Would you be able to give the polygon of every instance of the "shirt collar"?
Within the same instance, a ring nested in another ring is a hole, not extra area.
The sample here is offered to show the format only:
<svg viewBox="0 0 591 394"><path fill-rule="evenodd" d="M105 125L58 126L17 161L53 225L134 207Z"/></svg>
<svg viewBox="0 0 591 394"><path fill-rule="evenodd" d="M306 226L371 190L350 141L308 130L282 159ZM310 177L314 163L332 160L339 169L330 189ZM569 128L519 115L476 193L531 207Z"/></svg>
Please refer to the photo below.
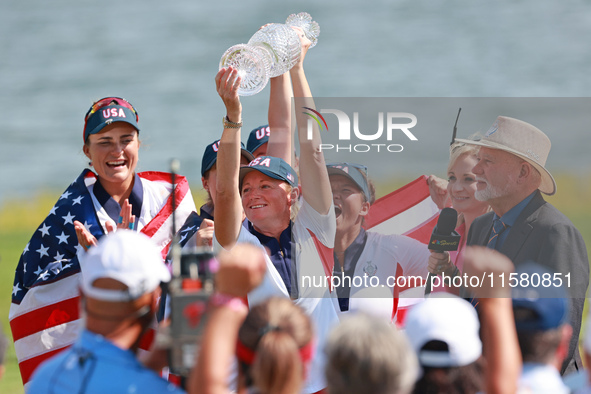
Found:
<svg viewBox="0 0 591 394"><path fill-rule="evenodd" d="M355 269L360 252L364 247L366 240L366 232L364 228L360 228L360 232L355 239L349 246L345 251L344 260L343 265L345 274L352 277L354 275ZM339 273L340 269L335 263L334 271Z"/></svg>
<svg viewBox="0 0 591 394"><path fill-rule="evenodd" d="M75 353L80 353L88 357L97 357L103 360L107 359L113 361L115 361L120 364L139 365L139 362L133 352L127 349L123 349L117 346L101 335L90 331L87 329L83 329L77 342L72 349Z"/></svg>
<svg viewBox="0 0 591 394"><path fill-rule="evenodd" d="M517 219L521 213L533 198L536 194L537 190L536 190L512 208L501 217L502 222L509 226L513 226ZM499 219L499 217L495 212L494 219Z"/></svg>
<svg viewBox="0 0 591 394"><path fill-rule="evenodd" d="M277 240L273 237L271 237L259 232L255 229L253 224L248 220L248 228L249 232L256 236L261 242L262 244L266 245L273 240ZM292 225L291 220L287 228L283 230L280 236L280 240L281 244L285 247L290 244L292 236L291 231Z"/></svg>
<svg viewBox="0 0 591 394"><path fill-rule="evenodd" d="M121 207L109 194L104 188L100 182L100 178L98 176L93 188L93 193L101 205L105 210L111 219L117 223L120 215ZM141 179L136 173L134 176L134 184L128 200L132 207L132 213L136 218L136 223L140 216L143 200L143 189Z"/></svg>
<svg viewBox="0 0 591 394"><path fill-rule="evenodd" d="M212 206L208 204L204 204L200 207L200 211L199 216L206 219L214 220L214 218L213 214L214 214L213 210L213 206Z"/></svg>

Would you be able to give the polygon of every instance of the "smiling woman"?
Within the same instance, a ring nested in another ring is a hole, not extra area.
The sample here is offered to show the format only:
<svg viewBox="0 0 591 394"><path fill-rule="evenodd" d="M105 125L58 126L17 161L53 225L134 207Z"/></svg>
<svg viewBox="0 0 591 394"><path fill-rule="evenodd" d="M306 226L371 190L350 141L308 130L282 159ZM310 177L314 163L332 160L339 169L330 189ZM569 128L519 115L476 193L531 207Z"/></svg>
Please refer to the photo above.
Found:
<svg viewBox="0 0 591 394"><path fill-rule="evenodd" d="M272 389L266 392L280 393L314 393L325 388L323 373L324 365L323 345L330 329L339 320L327 284L318 286L306 285L301 278L324 275L331 263L326 253L333 245L336 225L328 175L323 155L319 148L322 141L317 124L313 125L310 137L305 127L297 128L300 151L299 177L290 165L292 152L291 105L292 97L303 101L306 108L314 108L312 94L303 69L303 60L311 42L301 33L302 55L298 63L287 73L272 79L268 114L270 131L267 154L251 161L248 166L240 167L240 131L242 116L242 106L237 91L241 81L237 70L231 67L221 69L215 77L217 90L226 107L226 115L218 153L215 210L216 227L214 245L229 250L241 243L248 243L267 248L269 253L264 254L267 270L263 283L248 294L249 307L260 303L271 295L291 299L304 310L314 323L317 341L305 382L298 382L299 388ZM229 360L221 360L217 369L213 359L199 364L205 375L220 377L219 370L225 370ZM260 377L259 382L272 380L279 375L253 366L252 374ZM302 126L308 123L302 111L296 111L296 124ZM244 213L249 220L247 227L242 226ZM202 384L203 392L212 390L207 384ZM269 385L263 384L256 387L261 392ZM224 376L220 383L224 388L227 380ZM300 210L294 214L297 204ZM303 379L300 373L297 380Z"/></svg>
<svg viewBox="0 0 591 394"><path fill-rule="evenodd" d="M133 177L139 154L139 148L138 131L132 126L128 124L118 122L106 126L99 134L91 135L86 142L83 149L85 154L90 160L100 178L100 182L110 195L120 203L123 200L129 196L133 182Z"/></svg>
<svg viewBox="0 0 591 394"><path fill-rule="evenodd" d="M139 155L139 132L137 112L129 102L117 97L107 97L94 103L85 116L84 143L83 150L95 172L86 168L61 196L23 251L16 270L9 318L23 383L27 383L39 363L64 349L74 342L80 327L78 281L82 269L79 259L91 245L95 245L100 237L116 228L129 228L149 235L165 256L172 238L172 201L173 185L176 199L176 223L179 228L195 208L186 178L178 176L172 186L170 174L155 172L135 173Z"/></svg>

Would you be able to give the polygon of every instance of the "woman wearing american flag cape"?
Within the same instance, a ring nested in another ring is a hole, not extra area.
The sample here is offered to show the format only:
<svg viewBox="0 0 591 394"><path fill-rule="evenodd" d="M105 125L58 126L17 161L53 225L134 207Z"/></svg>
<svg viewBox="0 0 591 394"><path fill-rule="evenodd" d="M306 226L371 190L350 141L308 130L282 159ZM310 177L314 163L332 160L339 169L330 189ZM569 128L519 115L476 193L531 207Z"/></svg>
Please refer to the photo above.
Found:
<svg viewBox="0 0 591 394"><path fill-rule="evenodd" d="M16 270L9 318L23 383L27 383L35 369L41 362L68 347L75 339L81 326L78 283L81 270L78 258L103 235L118 228L129 228L146 234L158 245L165 257L172 238L172 179L170 174L158 172L136 172L140 143L137 111L127 100L116 97L107 97L95 102L86 114L83 135L83 150L94 170L86 169L63 193L25 247ZM187 181L184 177L177 176L174 185L177 226L181 226L191 212L196 210ZM77 233L81 240L79 245Z"/></svg>

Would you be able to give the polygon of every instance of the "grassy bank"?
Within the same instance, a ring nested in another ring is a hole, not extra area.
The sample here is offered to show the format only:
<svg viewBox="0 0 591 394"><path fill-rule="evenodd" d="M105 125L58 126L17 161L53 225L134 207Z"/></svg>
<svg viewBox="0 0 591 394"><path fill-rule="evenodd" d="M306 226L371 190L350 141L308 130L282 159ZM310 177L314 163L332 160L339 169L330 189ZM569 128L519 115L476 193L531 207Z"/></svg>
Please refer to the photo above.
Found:
<svg viewBox="0 0 591 394"><path fill-rule="evenodd" d="M9 201L0 206L0 321L4 329L5 334L10 337L10 331L8 321L8 314L14 274L14 270L24 247L33 233L48 213L62 191L56 192L45 192L30 200L22 201ZM556 196L548 197L547 200L569 217L581 232L589 249L591 242L591 185L591 176L582 180L568 175L558 175L556 178L558 186L558 192ZM6 374L0 382L0 393L23 393L21 381L13 346L9 346L6 361ZM377 185L377 198L404 184L404 179L387 184ZM202 193L193 191L197 205L204 197Z"/></svg>

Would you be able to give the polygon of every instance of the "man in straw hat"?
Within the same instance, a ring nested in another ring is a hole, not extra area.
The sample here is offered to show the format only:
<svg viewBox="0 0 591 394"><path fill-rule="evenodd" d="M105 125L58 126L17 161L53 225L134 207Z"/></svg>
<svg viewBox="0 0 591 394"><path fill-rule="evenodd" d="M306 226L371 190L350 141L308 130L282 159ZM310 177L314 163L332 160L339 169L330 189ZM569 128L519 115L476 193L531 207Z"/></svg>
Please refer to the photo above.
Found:
<svg viewBox="0 0 591 394"><path fill-rule="evenodd" d="M476 219L471 226L467 240L467 245L482 245L499 251L509 257L517 267L526 261L533 260L556 272L545 284L555 286L566 285L572 298L572 311L570 321L573 331L568 353L561 370L562 375L582 368L581 358L577 347L585 297L589 280L589 264L585 244L580 233L568 218L543 199L542 194L552 195L556 193L556 184L552 176L545 167L551 144L549 138L536 127L523 121L500 115L480 140L456 140L464 143L480 146L477 163L471 171L476 175L477 187L475 197L490 204L492 211ZM530 281L537 278L522 278Z"/></svg>

